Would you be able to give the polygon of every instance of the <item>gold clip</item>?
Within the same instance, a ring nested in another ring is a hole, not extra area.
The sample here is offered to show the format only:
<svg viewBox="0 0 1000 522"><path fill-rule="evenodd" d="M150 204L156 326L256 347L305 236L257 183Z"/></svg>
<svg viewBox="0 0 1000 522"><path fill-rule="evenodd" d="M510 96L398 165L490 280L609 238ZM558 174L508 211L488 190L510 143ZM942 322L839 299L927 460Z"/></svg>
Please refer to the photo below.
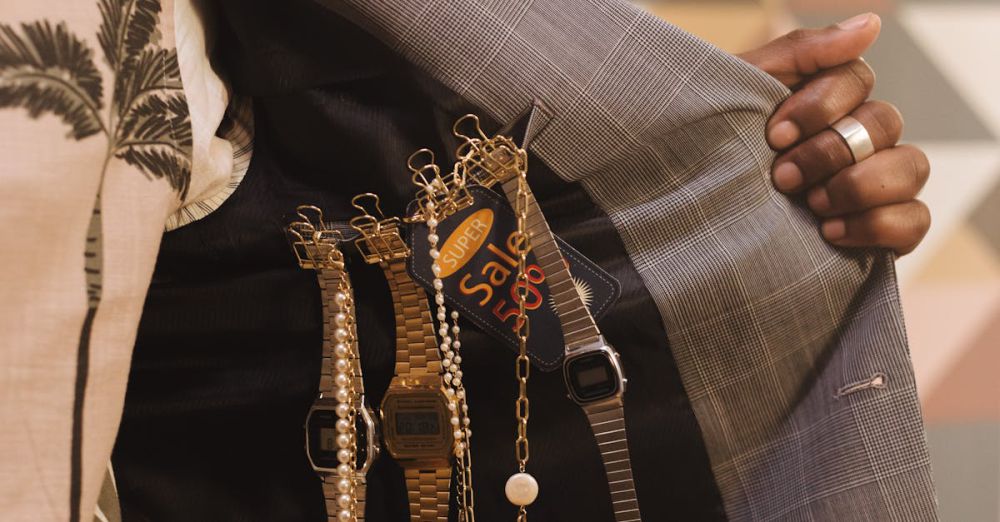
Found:
<svg viewBox="0 0 1000 522"><path fill-rule="evenodd" d="M296 208L297 215L302 219L288 225L287 232L294 252L301 267L307 269L337 268L344 269L344 257L338 246L344 239L340 231L328 228L324 222L322 210L312 205L302 205ZM311 210L315 215L315 222L306 212Z"/></svg>
<svg viewBox="0 0 1000 522"><path fill-rule="evenodd" d="M453 126L453 134L462 140L456 151L456 171L461 171L464 177L471 179L487 188L497 183L507 181L525 170L527 163L527 152L518 146L510 137L499 135L489 138L481 128L479 118L472 114L466 114L457 120ZM467 121L472 122L474 131L479 137L471 137L463 133L459 128Z"/></svg>
<svg viewBox="0 0 1000 522"><path fill-rule="evenodd" d="M467 190L465 177L462 172L455 170L443 176L440 169L434 162L435 157L432 151L428 149L420 149L411 155L407 160L407 166L411 173L411 180L419 189L417 193L415 213L403 220L409 223L426 221L432 217L439 219L445 218L460 210L472 205L473 199ZM424 154L429 156L428 160L420 165L415 164L415 159ZM434 203L429 208L429 203Z"/></svg>
<svg viewBox="0 0 1000 522"><path fill-rule="evenodd" d="M410 255L410 250L402 239L400 233L400 219L395 217L387 218L380 207L380 199L378 195L371 193L364 193L353 197L350 203L363 214L350 219L349 224L362 235L355 242L366 263L371 264L406 258ZM366 198L372 199L378 216L371 214L365 206L359 203Z"/></svg>

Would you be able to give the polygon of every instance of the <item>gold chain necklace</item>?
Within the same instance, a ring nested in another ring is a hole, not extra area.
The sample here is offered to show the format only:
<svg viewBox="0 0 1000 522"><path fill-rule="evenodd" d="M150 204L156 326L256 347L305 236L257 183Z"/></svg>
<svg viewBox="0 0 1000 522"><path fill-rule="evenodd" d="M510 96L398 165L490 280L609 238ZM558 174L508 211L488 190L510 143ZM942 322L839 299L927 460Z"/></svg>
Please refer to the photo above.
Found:
<svg viewBox="0 0 1000 522"><path fill-rule="evenodd" d="M530 285L527 272L527 256L531 248L528 227L529 198L530 194L527 182L527 153L506 136L487 137L480 127L478 117L467 114L455 122L453 129L454 135L463 140L456 152L457 159L455 172L462 172L463 176L487 188L516 176L517 188L513 204L517 220L515 239L518 260L518 272L515 284L518 304L516 331L518 339L518 355L516 359L515 375L518 386L518 397L515 402L515 412L517 423L515 443L515 453L518 471L509 478L505 485L505 493L509 501L518 507L517 522L527 522L527 508L537 497L539 488L536 479L526 471L530 455L529 439L527 430L530 413L530 404L527 393L527 385L530 374L530 361L527 354L527 344L530 333L530 321L527 314L526 305ZM474 123L475 136L471 137L462 133L459 128L466 120Z"/></svg>

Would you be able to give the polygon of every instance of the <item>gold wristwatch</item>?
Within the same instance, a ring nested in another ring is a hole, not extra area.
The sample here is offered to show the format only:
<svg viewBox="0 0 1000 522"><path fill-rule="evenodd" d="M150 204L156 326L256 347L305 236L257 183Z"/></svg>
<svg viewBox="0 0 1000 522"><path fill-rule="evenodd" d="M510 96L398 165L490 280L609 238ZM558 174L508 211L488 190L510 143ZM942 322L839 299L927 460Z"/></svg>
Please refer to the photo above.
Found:
<svg viewBox="0 0 1000 522"><path fill-rule="evenodd" d="M365 509L366 475L379 452L378 425L372 411L365 403L363 378L358 350L353 291L339 246L343 239L340 232L324 225L321 210L312 206L302 206L297 209L301 220L291 224L288 229L293 249L302 268L315 270L321 291L323 322L322 360L319 393L306 418L306 451L309 462L323 482L322 487L329 521L364 520ZM315 223L306 213L310 211L316 215Z"/></svg>
<svg viewBox="0 0 1000 522"><path fill-rule="evenodd" d="M531 249L544 273L563 333L565 355L563 365L564 380L570 396L585 412L599 447L607 476L616 522L640 521L639 507L634 485L626 433L623 399L626 383L619 355L604 339L578 291L547 222L530 189L526 187L527 229ZM467 115L455 122L454 134L465 141L458 149L459 160L469 177L487 188L499 183L508 200L515 206L518 195L518 179L527 166L527 153L506 136L487 137L482 131L477 116ZM459 127L466 121L473 122L477 136L469 137L460 132Z"/></svg>
<svg viewBox="0 0 1000 522"><path fill-rule="evenodd" d="M383 268L392 296L396 321L396 352L395 373L381 404L381 416L384 440L388 453L404 468L411 522L447 522L455 440L450 420L452 408L456 407L454 391L444 386L441 360L426 294L412 279L406 271L406 261L411 252L400 235L401 221L397 218L385 218L378 206L378 197L372 194L361 194L352 203L365 214L351 219L351 224L361 235L356 244L366 262L379 265ZM371 198L380 217L369 214L358 202L363 198Z"/></svg>

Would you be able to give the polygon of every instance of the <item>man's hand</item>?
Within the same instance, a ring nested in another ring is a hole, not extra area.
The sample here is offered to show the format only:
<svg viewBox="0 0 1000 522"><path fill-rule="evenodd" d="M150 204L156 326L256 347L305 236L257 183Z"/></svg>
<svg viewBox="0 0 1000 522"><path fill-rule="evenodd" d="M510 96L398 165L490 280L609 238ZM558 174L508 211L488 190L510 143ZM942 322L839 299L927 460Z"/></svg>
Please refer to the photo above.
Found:
<svg viewBox="0 0 1000 522"><path fill-rule="evenodd" d="M899 111L889 103L867 100L875 83L875 74L860 56L877 38L882 25L875 14L864 14L827 28L796 30L740 57L769 73L795 92L776 110L768 124L768 141L771 146L782 153L775 161L772 173L775 186L783 192L791 194L805 192L807 205L822 219L822 234L831 243L840 246L877 246L891 248L901 255L913 251L930 227L930 214L925 204L915 198L927 180L930 168L925 154L918 148L907 145L896 146L902 133L903 121ZM828 126L846 115L851 115L867 127L877 154L855 165L846 143Z"/></svg>

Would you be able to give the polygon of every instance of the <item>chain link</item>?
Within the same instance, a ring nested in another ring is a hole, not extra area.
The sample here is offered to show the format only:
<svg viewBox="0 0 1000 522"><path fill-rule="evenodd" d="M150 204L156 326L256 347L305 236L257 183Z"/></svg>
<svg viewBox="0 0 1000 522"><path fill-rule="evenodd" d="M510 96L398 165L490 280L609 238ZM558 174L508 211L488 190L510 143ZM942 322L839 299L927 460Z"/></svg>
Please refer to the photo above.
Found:
<svg viewBox="0 0 1000 522"><path fill-rule="evenodd" d="M527 354L527 343L530 333L530 320L527 314L526 305L530 285L527 275L527 256L530 249L530 239L527 231L528 191L525 167L518 174L517 195L515 202L515 210L517 217L517 229L515 238L518 266L516 285L518 300L518 314L516 327L519 347L515 372L518 385L518 398L515 405L517 422L517 433L515 449L519 472L525 473L530 456L529 442L527 431L530 409L530 404L527 393L527 385L530 374L530 361ZM519 506L517 522L527 522L526 506Z"/></svg>

